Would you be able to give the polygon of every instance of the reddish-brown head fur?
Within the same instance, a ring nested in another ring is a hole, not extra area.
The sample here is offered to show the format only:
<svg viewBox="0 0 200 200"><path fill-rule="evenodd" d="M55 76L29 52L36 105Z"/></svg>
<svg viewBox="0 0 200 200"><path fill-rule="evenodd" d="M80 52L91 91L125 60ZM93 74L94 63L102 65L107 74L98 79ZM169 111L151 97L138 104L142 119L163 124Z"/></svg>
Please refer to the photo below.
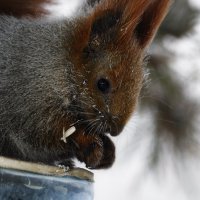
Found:
<svg viewBox="0 0 200 200"><path fill-rule="evenodd" d="M98 119L101 124L106 124L107 129L101 128L102 132L110 131L112 135L116 135L120 133L135 108L140 90L142 86L143 76L143 61L146 48L152 40L170 5L170 0L104 0L98 5L83 19L81 19L75 31L71 54L72 62L74 63L77 74L76 80L78 80L79 90L81 94L79 104L83 103L89 106L82 105L83 111L96 114ZM99 90L97 82L103 78L107 80L110 85L109 92L105 93ZM85 118L92 120L91 115L86 115ZM94 105L95 109L91 106ZM98 110L99 114L95 111Z"/></svg>

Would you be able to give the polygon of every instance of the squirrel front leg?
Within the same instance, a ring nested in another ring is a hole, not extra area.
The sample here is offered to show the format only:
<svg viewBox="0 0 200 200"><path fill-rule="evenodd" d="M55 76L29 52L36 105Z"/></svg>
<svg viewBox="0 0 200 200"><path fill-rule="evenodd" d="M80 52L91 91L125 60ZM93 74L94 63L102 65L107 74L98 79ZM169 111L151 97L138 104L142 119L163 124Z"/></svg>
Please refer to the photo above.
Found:
<svg viewBox="0 0 200 200"><path fill-rule="evenodd" d="M78 160L82 162L85 162L87 168L95 169L106 168L110 167L113 163L115 159L115 147L111 140L107 136L103 135L86 134L81 130L82 131L78 131L69 137L69 139L75 146L75 154Z"/></svg>

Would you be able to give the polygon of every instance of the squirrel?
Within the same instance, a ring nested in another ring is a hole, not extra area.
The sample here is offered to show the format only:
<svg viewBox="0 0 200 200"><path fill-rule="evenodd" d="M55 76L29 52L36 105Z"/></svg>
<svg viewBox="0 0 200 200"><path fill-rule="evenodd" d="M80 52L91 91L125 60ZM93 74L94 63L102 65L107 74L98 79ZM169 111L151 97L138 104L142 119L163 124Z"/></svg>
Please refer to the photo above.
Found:
<svg viewBox="0 0 200 200"><path fill-rule="evenodd" d="M0 5L0 155L23 160L48 164L63 163L73 167L73 157L85 163L88 168L97 169L111 167L115 159L115 147L109 136L119 136L134 111L137 104L144 77L144 60L146 52L169 9L172 0L102 0L94 2L75 17L50 20L44 18L49 13L41 5L52 2L48 0L1 0ZM71 129L74 128L70 135L66 136Z"/></svg>

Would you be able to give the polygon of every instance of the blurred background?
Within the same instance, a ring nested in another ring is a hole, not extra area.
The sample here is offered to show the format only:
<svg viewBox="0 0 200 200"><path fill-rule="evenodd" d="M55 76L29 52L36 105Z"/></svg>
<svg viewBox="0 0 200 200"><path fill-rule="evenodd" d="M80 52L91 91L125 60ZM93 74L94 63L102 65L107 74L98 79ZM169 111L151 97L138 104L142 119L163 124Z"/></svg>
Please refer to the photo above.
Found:
<svg viewBox="0 0 200 200"><path fill-rule="evenodd" d="M117 159L112 169L95 171L95 200L170 200L200 200L200 161L200 92L200 0L175 0L171 8L170 12L162 26L149 51L149 60L146 70L148 75L145 81L140 100L140 105L122 134L115 139L117 150ZM80 5L84 0L58 0L62 6L52 7L48 8L56 15L64 15L75 12ZM99 0L87 0L92 4Z"/></svg>

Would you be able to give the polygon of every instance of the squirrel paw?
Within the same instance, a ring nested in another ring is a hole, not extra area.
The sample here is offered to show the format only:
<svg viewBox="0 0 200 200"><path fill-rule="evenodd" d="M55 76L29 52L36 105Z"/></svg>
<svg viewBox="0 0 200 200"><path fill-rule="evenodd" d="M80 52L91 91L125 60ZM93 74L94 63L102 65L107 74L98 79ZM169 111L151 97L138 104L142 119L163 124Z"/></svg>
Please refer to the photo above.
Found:
<svg viewBox="0 0 200 200"><path fill-rule="evenodd" d="M94 135L74 134L72 139L75 144L76 148L76 155L78 159L82 162L85 162L87 168L92 169L97 169L106 168L110 167L113 163L115 158L115 147L110 138L104 135L97 135L99 136Z"/></svg>
<svg viewBox="0 0 200 200"><path fill-rule="evenodd" d="M100 163L94 168L97 169L107 168L111 167L115 160L115 147L113 143L109 137L105 135L102 135L100 136L103 143L103 158L102 156Z"/></svg>

